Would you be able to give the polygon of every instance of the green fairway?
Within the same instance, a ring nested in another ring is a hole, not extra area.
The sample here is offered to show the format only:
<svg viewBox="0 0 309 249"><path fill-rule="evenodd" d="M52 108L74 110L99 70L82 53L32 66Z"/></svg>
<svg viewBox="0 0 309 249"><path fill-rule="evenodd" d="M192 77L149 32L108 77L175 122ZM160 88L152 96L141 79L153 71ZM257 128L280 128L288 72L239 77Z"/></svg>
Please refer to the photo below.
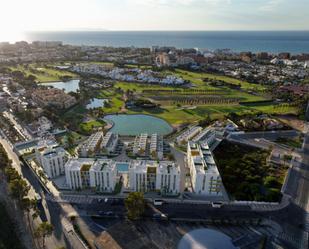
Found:
<svg viewBox="0 0 309 249"><path fill-rule="evenodd" d="M184 87L167 86L141 83L121 82L116 82L113 87L95 92L92 97L103 98L109 99L109 102L101 109L105 114L118 113L126 113L134 114L138 113L145 114L149 114L164 119L172 125L176 126L185 123L191 123L204 119L209 115L212 119L221 118L232 112L240 114L261 112L269 114L283 114L298 113L297 108L285 104L281 105L277 105L270 102L262 102L258 103L258 101L267 101L269 97L265 93L266 87L261 85L253 84L229 77L206 73L193 72L177 69L174 71L162 71L160 76L175 75L191 82L194 85L190 88ZM34 74L40 82L53 81L59 80L66 75L77 78L76 75L66 71L54 69L52 64L44 67L42 64L31 64L27 65L20 65L12 69L23 71L27 75ZM147 98L159 105L161 108L149 109L134 109L126 110L124 95L129 89L136 98ZM79 105L70 110L64 114L64 121L67 123L73 123L76 128L87 112L84 107ZM227 84L219 87L211 86L209 80L219 80L229 84L240 85L241 89L235 89ZM99 124L94 122L80 124L79 129L87 131L92 127L96 128ZM113 63L100 62L93 62L111 67Z"/></svg>
<svg viewBox="0 0 309 249"><path fill-rule="evenodd" d="M78 75L72 73L67 71L61 70L56 69L36 64L30 64L26 65L19 65L9 68L13 71L17 71L16 70L23 72L26 76L32 75L36 77L38 83L46 82L57 81L62 81L62 77L68 76L72 78L78 78Z"/></svg>
<svg viewBox="0 0 309 249"><path fill-rule="evenodd" d="M90 120L92 121L85 122L80 124L80 129L81 131L86 133L90 133L99 128L103 128L106 124L104 121L100 120Z"/></svg>

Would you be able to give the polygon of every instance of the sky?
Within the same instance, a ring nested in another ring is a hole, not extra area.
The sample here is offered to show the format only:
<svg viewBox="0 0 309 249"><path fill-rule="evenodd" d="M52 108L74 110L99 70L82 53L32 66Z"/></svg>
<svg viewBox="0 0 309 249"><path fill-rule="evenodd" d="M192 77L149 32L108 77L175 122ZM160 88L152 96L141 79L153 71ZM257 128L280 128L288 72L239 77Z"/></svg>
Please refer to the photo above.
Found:
<svg viewBox="0 0 309 249"><path fill-rule="evenodd" d="M309 30L309 0L186 0L0 0L0 36L16 35L24 31L80 30Z"/></svg>

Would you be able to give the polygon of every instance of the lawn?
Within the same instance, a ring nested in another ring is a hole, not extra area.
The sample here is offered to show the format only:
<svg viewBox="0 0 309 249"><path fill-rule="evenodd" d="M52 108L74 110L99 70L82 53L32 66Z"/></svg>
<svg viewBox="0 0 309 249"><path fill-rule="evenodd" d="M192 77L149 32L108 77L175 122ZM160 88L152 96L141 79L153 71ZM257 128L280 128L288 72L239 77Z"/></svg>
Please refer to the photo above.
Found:
<svg viewBox="0 0 309 249"><path fill-rule="evenodd" d="M37 64L30 64L28 65L19 65L12 67L9 68L12 70L17 70L23 72L26 76L33 75L37 78L37 82L41 83L44 82L58 81L62 81L62 77L67 76L69 76L73 78L78 78L78 75L72 73L68 71L53 69L54 68L47 67Z"/></svg>
<svg viewBox="0 0 309 249"><path fill-rule="evenodd" d="M100 120L90 120L92 121L85 122L80 124L80 130L84 133L89 133L89 134L93 132L94 131L99 128L103 128L106 124L104 121Z"/></svg>
<svg viewBox="0 0 309 249"><path fill-rule="evenodd" d="M201 86L205 87L205 83L202 79L209 78L207 79L221 80L225 82L230 83L237 85L240 84L243 90L248 90L263 91L267 88L259 84L254 84L229 77L220 75L205 73L199 73L182 70L176 69L176 74L182 77L187 80L189 80L195 84ZM209 87L211 86L206 86Z"/></svg>
<svg viewBox="0 0 309 249"><path fill-rule="evenodd" d="M171 87L158 85L148 84L144 84L125 82L118 82L113 86L118 87L119 87L125 91L128 90L134 90L139 93L142 93L143 90L175 90L175 87Z"/></svg>
<svg viewBox="0 0 309 249"><path fill-rule="evenodd" d="M144 114L149 114L164 119L172 125L178 125L184 123L192 123L206 118L208 114L214 119L223 117L227 114L233 112L240 114L247 113L252 113L263 112L271 114L274 113L286 114L295 112L297 108L286 106L277 106L270 103L254 103L249 105L231 104L206 104L196 105L196 108L191 110L177 106L177 103L172 101L155 101L161 105L161 108L150 110L145 109L143 110L129 110L128 113L133 114L141 113ZM128 90L132 90L141 95L150 98L153 96L185 96L187 94L193 98L200 93L190 93L188 89L178 88L168 87L157 85L142 84L121 82L117 82L114 87L116 88L120 88L125 91ZM203 87L198 87L197 90L225 90L223 95L219 92L214 94L210 93L208 95L219 95L224 98L239 98L241 102L262 101L267 99L262 96L253 95L242 91L224 88L216 88L206 89ZM119 112L123 103L120 95L111 90L103 90L99 97L106 97L111 99L111 106L103 109L107 113ZM165 91L143 94L143 90L175 90L175 89L182 92L170 94L169 92L165 93ZM206 98L208 93L203 93Z"/></svg>
<svg viewBox="0 0 309 249"><path fill-rule="evenodd" d="M139 113L150 114L164 119L173 125L178 125L184 123L190 123L205 119L208 114L213 118L221 118L228 113L235 112L239 114L250 112L250 113L263 112L269 114L284 114L295 113L298 111L295 107L280 105L282 106L275 105L271 103L254 103L246 105L236 104L226 104L220 103L220 99L237 99L241 102L248 102L263 101L269 98L263 94L265 87L260 85L253 84L229 77L205 73L190 72L183 70L177 69L174 71L163 71L161 75L168 75L173 74L190 81L196 86L190 89L181 87L177 87L135 83L121 82L116 82L112 88L107 89L94 93L93 97L104 98L108 98L109 102L102 110L107 114L121 112L124 102L122 94L116 89L120 88L124 91L131 90L135 92L139 97L152 98L164 96L154 101L162 107L151 110L128 110L128 113ZM23 71L28 75L32 73L34 68L35 75L40 82L60 80L60 76L69 75L76 78L76 75L61 70L53 69L51 65L47 68L39 64L30 64L28 67L20 65L16 69ZM80 123L80 121L87 112L84 107L80 106L71 110L64 115L64 120L68 122L73 122L77 127ZM228 83L237 84L241 84L242 90L232 89L226 86L220 87L215 87L202 80L206 78L222 80ZM181 97L188 99L193 99L197 97L206 99L206 102L199 102L196 104L192 104L195 109L190 110L182 107L191 106L185 102L179 102L177 98L174 100L168 96ZM217 96L219 99L218 103L212 103L207 100ZM258 92L258 96L248 93L249 89ZM94 62L103 65L112 65L112 63L98 62ZM143 93L144 90L154 90L154 92ZM169 92L167 90L176 90L181 92ZM81 125L87 130L90 128L86 125Z"/></svg>

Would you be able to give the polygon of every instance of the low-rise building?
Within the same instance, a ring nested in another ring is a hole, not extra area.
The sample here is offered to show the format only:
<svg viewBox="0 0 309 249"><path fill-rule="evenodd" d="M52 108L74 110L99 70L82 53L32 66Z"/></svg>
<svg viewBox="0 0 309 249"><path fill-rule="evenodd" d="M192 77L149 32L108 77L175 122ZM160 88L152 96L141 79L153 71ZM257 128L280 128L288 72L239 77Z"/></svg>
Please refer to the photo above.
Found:
<svg viewBox="0 0 309 249"><path fill-rule="evenodd" d="M170 194L174 195L180 192L180 167L173 162L160 162L160 163L153 161L134 161L130 164L129 171L129 182L131 191L152 192L157 192L159 191L163 194Z"/></svg>
<svg viewBox="0 0 309 249"><path fill-rule="evenodd" d="M100 149L101 143L103 140L103 132L97 132L93 134L87 139L87 141L82 144L79 149L79 155L82 157L93 157Z"/></svg>
<svg viewBox="0 0 309 249"><path fill-rule="evenodd" d="M76 97L70 96L72 95L67 94L62 90L54 88L50 88L48 89L38 89L34 91L31 95L32 98L38 105L43 107L48 106L52 106L60 109L64 109L68 108L72 106L77 102L75 98Z"/></svg>
<svg viewBox="0 0 309 249"><path fill-rule="evenodd" d="M147 145L148 134L146 133L145 133L138 136L136 137L134 142L133 149L133 154L137 155L144 156L146 155Z"/></svg>
<svg viewBox="0 0 309 249"><path fill-rule="evenodd" d="M65 173L65 165L68 159L68 154L63 148L58 146L59 145L52 144L54 145L49 145L43 144L45 145L39 145L36 149L36 158L38 162L43 168L45 172L50 178L54 178Z"/></svg>
<svg viewBox="0 0 309 249"><path fill-rule="evenodd" d="M150 155L152 159L157 159L162 160L163 158L163 137L160 135L156 134L152 134L150 140Z"/></svg>
<svg viewBox="0 0 309 249"><path fill-rule="evenodd" d="M215 131L208 128L206 128L191 140L194 142L199 143L207 143L210 147L216 140L216 135Z"/></svg>
<svg viewBox="0 0 309 249"><path fill-rule="evenodd" d="M185 143L187 142L194 137L199 133L202 131L202 127L198 126L194 126L189 128L188 129L176 138L176 142L179 144Z"/></svg>
<svg viewBox="0 0 309 249"><path fill-rule="evenodd" d="M52 129L53 125L52 123L47 117L43 116L39 118L38 121L40 131L43 132L50 131L48 130Z"/></svg>
<svg viewBox="0 0 309 249"><path fill-rule="evenodd" d="M215 196L221 196L223 192L223 186L220 174L216 165L214 159L210 150L206 143L201 145L197 143L190 141L187 148L187 163L190 170L191 180L193 189L195 193L199 194Z"/></svg>
<svg viewBox="0 0 309 249"><path fill-rule="evenodd" d="M105 135L101 144L101 147L104 151L105 152L109 154L112 153L114 153L118 144L119 138L118 134L113 133L111 132L107 132Z"/></svg>

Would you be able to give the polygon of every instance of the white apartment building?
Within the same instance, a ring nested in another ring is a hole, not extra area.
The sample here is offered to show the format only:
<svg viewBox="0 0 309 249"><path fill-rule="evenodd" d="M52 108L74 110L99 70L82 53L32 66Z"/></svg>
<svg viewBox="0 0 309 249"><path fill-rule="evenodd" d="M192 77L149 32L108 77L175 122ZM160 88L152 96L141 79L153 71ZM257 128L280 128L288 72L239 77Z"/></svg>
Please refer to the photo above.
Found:
<svg viewBox="0 0 309 249"><path fill-rule="evenodd" d="M207 143L210 147L216 140L216 133L215 131L208 128L205 128L205 129L193 138L192 141L196 143L198 142L203 143Z"/></svg>
<svg viewBox="0 0 309 249"><path fill-rule="evenodd" d="M103 192L111 192L114 190L116 183L116 176L117 174L116 165L115 161L106 159L98 159L90 169L90 186L98 191Z"/></svg>
<svg viewBox="0 0 309 249"><path fill-rule="evenodd" d="M202 127L198 126L194 126L189 128L188 129L176 138L176 142L179 144L185 143L192 139L194 137L199 133L202 131Z"/></svg>
<svg viewBox="0 0 309 249"><path fill-rule="evenodd" d="M133 149L133 154L145 155L146 154L147 144L148 135L149 134L145 133L138 136L136 137L134 142Z"/></svg>
<svg viewBox="0 0 309 249"><path fill-rule="evenodd" d="M132 191L149 192L156 191L160 191L165 194L178 194L180 191L180 168L175 163L171 162L162 162L158 163L154 161L133 161L129 168L129 186Z"/></svg>
<svg viewBox="0 0 309 249"><path fill-rule="evenodd" d="M116 170L116 164L113 160L103 159L96 160L89 158L81 158L77 159L73 159L69 160L65 166L66 182L70 189L84 189L91 188L101 192L111 192L115 189L117 171Z"/></svg>
<svg viewBox="0 0 309 249"><path fill-rule="evenodd" d="M152 134L150 140L150 155L152 159L157 159L162 160L163 158L163 137L157 134Z"/></svg>
<svg viewBox="0 0 309 249"><path fill-rule="evenodd" d="M43 168L48 177L53 178L54 178L65 173L65 165L68 159L68 154L63 148L58 146L54 144L52 145L47 145L45 144L41 146L39 145L36 149L36 158L38 162Z"/></svg>
<svg viewBox="0 0 309 249"><path fill-rule="evenodd" d="M113 153L116 149L119 139L119 138L118 134L115 134L111 132L107 132L105 135L101 144L101 148L107 152L108 153Z"/></svg>
<svg viewBox="0 0 309 249"><path fill-rule="evenodd" d="M188 142L187 155L187 160L188 166L190 170L191 179L194 192L198 194L221 196L222 194L223 186L220 174L213 158L211 151L206 143L201 145L200 145L191 141Z"/></svg>
<svg viewBox="0 0 309 249"><path fill-rule="evenodd" d="M44 116L43 116L38 119L39 129L40 132L44 132L49 131L53 127L52 123L49 119Z"/></svg>
<svg viewBox="0 0 309 249"><path fill-rule="evenodd" d="M95 155L95 154L100 148L101 143L103 139L103 132L96 132L89 137L85 143L83 143L79 149L79 153L81 157L90 157Z"/></svg>
<svg viewBox="0 0 309 249"><path fill-rule="evenodd" d="M79 189L89 188L91 187L90 180L90 169L94 164L94 159L86 158L77 158L79 159L73 158L75 159L71 159L66 163L65 168L66 183L70 189L78 190Z"/></svg>

